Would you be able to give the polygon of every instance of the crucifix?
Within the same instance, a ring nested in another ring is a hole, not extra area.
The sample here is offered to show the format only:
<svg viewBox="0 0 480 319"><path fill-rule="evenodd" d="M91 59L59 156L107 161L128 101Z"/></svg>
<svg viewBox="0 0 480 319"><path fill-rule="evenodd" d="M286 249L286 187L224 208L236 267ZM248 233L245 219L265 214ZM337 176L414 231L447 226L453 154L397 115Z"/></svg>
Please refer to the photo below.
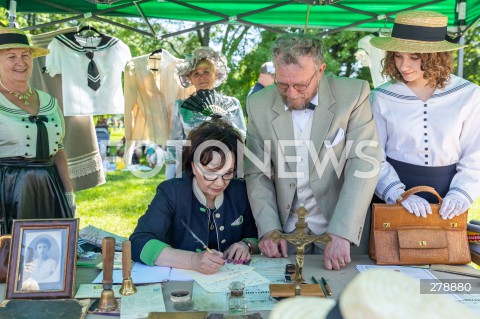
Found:
<svg viewBox="0 0 480 319"><path fill-rule="evenodd" d="M296 212L298 219L295 230L289 234L285 234L278 231L273 233L273 239L278 241L283 238L294 245L296 248L296 265L295 272L291 277L295 288L294 295L317 295L318 289L321 295L323 295L323 293L318 285L301 284L304 280L302 273L304 261L305 246L311 243L320 242L326 244L332 240L328 234L320 235L312 235L308 234L308 224L306 221L306 216L308 215L308 211L304 207L300 207ZM283 284L281 285L271 285L271 295L273 296L272 286L284 286ZM309 293L313 287L307 287L310 286L315 286L314 291L316 292ZM309 290L305 293L301 293L306 290ZM278 297L285 297L285 295L281 296Z"/></svg>

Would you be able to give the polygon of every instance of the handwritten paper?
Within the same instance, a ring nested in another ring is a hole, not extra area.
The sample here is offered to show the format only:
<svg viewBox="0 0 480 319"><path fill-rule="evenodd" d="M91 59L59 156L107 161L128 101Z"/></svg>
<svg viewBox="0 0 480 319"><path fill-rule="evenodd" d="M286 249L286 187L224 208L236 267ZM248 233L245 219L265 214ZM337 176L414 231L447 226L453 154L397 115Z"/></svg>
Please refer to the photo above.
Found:
<svg viewBox="0 0 480 319"><path fill-rule="evenodd" d="M242 281L247 286L257 285L269 282L269 280L253 270L255 268L244 265L230 265L225 264L217 273L210 275L206 275L193 270L176 269L177 272L196 281L203 288L209 292L227 292L231 282L236 281Z"/></svg>

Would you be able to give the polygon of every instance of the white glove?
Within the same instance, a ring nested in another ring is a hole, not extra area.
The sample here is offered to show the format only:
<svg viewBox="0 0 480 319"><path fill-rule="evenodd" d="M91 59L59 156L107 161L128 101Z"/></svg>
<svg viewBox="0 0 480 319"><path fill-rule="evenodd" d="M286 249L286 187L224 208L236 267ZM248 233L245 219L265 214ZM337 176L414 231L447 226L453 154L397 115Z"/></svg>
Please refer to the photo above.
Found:
<svg viewBox="0 0 480 319"><path fill-rule="evenodd" d="M460 215L466 211L470 206L470 202L461 196L453 193L448 193L445 197L441 206L439 213L443 219L451 219L456 216Z"/></svg>
<svg viewBox="0 0 480 319"><path fill-rule="evenodd" d="M68 204L71 209L72 209L72 213L75 214L76 209L75 196L73 192L65 192L65 196Z"/></svg>
<svg viewBox="0 0 480 319"><path fill-rule="evenodd" d="M405 199L401 203L407 211L419 217L421 216L425 218L427 217L427 213L432 214L431 208L429 202L424 199L416 195L412 195ZM389 197L386 203L396 203L396 199L400 197L400 196L404 191L404 189L398 189L392 193Z"/></svg>

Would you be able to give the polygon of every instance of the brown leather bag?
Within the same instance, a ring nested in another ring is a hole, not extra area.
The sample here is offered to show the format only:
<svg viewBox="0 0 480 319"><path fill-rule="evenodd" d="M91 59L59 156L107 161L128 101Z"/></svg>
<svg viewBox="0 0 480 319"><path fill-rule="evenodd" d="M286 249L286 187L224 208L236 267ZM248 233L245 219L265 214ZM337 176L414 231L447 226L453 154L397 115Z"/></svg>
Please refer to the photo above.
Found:
<svg viewBox="0 0 480 319"><path fill-rule="evenodd" d="M11 243L11 235L2 235L4 236L0 236L0 283L5 283L6 281L7 273L8 271L9 255Z"/></svg>
<svg viewBox="0 0 480 319"><path fill-rule="evenodd" d="M402 199L395 204L372 204L372 217L369 253L370 257L375 260L377 264L386 265L409 265L432 264L468 264L471 260L467 236L467 212L451 219L443 220L439 214L442 199L433 187L419 186L410 189L402 194ZM437 196L440 204L430 204L433 213L426 218L418 217L410 213L401 205L401 201L418 192L429 192Z"/></svg>

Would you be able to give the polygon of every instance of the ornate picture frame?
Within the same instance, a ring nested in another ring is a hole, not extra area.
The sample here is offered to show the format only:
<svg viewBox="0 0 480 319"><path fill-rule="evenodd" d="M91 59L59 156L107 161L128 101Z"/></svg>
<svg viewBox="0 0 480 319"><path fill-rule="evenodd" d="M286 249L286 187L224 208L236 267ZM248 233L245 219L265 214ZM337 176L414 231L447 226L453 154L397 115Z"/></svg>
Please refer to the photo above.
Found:
<svg viewBox="0 0 480 319"><path fill-rule="evenodd" d="M14 220L12 228L12 240L6 286L6 299L68 299L73 298L75 286L75 279L78 233L78 219L73 218L69 219L47 219L25 220Z"/></svg>

